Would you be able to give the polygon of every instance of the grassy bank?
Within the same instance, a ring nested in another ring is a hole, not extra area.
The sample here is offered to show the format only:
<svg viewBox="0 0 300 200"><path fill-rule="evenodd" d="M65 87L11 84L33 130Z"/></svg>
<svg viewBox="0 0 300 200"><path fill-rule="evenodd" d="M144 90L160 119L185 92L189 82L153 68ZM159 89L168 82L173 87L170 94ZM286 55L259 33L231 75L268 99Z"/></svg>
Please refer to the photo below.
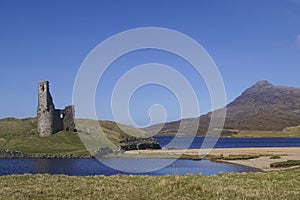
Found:
<svg viewBox="0 0 300 200"><path fill-rule="evenodd" d="M282 168L287 167L300 166L300 160L286 160L288 161L280 162L271 163L270 166L274 168Z"/></svg>
<svg viewBox="0 0 300 200"><path fill-rule="evenodd" d="M30 153L50 153L57 154L55 153L78 154L86 154L88 153L82 144L80 139L77 133L72 132L68 132L62 131L52 136L43 138L38 135L37 130L37 122L36 118L17 119L13 118L8 118L0 120L0 149L7 149L16 151L20 151Z"/></svg>
<svg viewBox="0 0 300 200"><path fill-rule="evenodd" d="M18 119L14 118L6 118L4 119L0 119L0 149L7 149L15 151L19 151L29 153L65 154L84 155L89 155L89 154L78 135L78 133L62 131L48 137L40 137L37 131L37 119L35 118ZM122 140L133 138L123 132L125 131L137 135L145 135L145 132L135 128L109 121L101 121L78 119L80 120L76 120L78 126L83 129L87 129L93 131L93 126L100 124L104 133L103 133L96 137L91 137L90 133L85 132L80 130L79 134L86 140L91 140L96 147L104 147L113 144L119 146Z"/></svg>
<svg viewBox="0 0 300 200"><path fill-rule="evenodd" d="M300 168L297 169L275 172L248 173L238 174L223 174L215 176L190 175L178 176L178 175L158 177L126 176L119 175L107 177L103 176L89 177L73 177L61 175L18 175L4 176L0 177L0 194L2 199L77 199L298 199L300 195L300 176L296 175L300 173Z"/></svg>

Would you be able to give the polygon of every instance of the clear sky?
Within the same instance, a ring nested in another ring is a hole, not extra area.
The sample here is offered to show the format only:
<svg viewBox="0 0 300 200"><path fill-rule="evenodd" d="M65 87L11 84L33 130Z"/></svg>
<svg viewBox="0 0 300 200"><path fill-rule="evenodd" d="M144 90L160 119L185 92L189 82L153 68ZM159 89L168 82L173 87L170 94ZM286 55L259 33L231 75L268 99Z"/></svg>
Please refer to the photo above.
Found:
<svg viewBox="0 0 300 200"><path fill-rule="evenodd" d="M0 117L15 117L19 118L36 116L37 102L37 82L41 80L49 80L52 94L56 107L60 108L72 103L72 96L73 86L77 72L84 59L93 48L102 41L115 34L130 29L142 27L163 27L179 31L193 38L205 48L217 65L223 78L229 102L238 96L247 88L259 80L265 79L276 85L286 85L300 87L300 0L248 0L244 1L234 0L223 1L212 0L202 1L194 0L186 1L170 0L163 1L159 0L143 1L138 0L116 1L53 0L49 1L31 0L24 1L8 0L0 0L0 92L1 96ZM165 52L146 50L126 55L115 62L100 82L96 97L96 106L98 118L113 120L110 105L110 99L111 91L119 77L133 66L151 62L163 63L170 66L184 74L191 83L200 101L200 113L210 112L210 105L204 83L183 60L171 54ZM147 124L149 120L147 111L152 104L163 104L168 112L167 121L175 120L181 117L177 99L167 90L157 86L146 86L133 95L130 105L130 110L135 120L141 125ZM192 115L182 117L196 117Z"/></svg>

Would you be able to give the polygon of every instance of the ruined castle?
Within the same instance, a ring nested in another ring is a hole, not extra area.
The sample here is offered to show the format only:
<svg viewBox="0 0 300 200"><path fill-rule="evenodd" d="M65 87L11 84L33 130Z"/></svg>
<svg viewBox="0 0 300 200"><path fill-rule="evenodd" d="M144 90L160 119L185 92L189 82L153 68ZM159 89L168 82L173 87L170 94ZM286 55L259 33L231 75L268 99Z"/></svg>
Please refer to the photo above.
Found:
<svg viewBox="0 0 300 200"><path fill-rule="evenodd" d="M37 111L38 127L38 131L40 135L40 136L44 137L49 136L55 133L63 130L68 131L76 131L75 127L74 118L75 113L74 106L72 105L67 106L63 109L55 109L55 108L52 97L50 93L49 86L49 82L47 81L43 81L38 83L38 106Z"/></svg>

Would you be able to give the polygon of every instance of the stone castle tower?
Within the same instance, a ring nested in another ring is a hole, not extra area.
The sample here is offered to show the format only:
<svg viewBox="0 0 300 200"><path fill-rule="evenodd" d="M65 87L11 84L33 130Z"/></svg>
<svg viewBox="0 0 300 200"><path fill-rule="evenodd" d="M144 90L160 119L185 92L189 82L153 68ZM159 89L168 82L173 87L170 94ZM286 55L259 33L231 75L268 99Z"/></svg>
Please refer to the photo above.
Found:
<svg viewBox="0 0 300 200"><path fill-rule="evenodd" d="M50 93L49 86L49 82L47 81L43 81L38 83L38 106L37 110L38 126L38 131L40 135L40 136L44 137L49 136L55 133L63 130L68 131L76 131L75 127L74 118L75 112L74 107L73 105L67 106L63 110L59 109L55 109L55 108L52 97Z"/></svg>

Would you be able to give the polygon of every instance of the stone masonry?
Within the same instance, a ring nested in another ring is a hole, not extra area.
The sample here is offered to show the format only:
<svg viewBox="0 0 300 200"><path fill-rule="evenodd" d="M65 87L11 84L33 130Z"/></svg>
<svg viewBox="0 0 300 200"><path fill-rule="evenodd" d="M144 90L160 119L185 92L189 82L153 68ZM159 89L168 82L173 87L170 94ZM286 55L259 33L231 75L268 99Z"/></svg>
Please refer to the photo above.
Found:
<svg viewBox="0 0 300 200"><path fill-rule="evenodd" d="M42 81L38 83L38 106L37 110L38 126L38 131L41 137L46 137L63 130L68 131L74 131L76 132L74 120L75 111L73 105L66 106L64 109L55 109L55 108L52 97L50 93L49 86L49 82L47 81Z"/></svg>

